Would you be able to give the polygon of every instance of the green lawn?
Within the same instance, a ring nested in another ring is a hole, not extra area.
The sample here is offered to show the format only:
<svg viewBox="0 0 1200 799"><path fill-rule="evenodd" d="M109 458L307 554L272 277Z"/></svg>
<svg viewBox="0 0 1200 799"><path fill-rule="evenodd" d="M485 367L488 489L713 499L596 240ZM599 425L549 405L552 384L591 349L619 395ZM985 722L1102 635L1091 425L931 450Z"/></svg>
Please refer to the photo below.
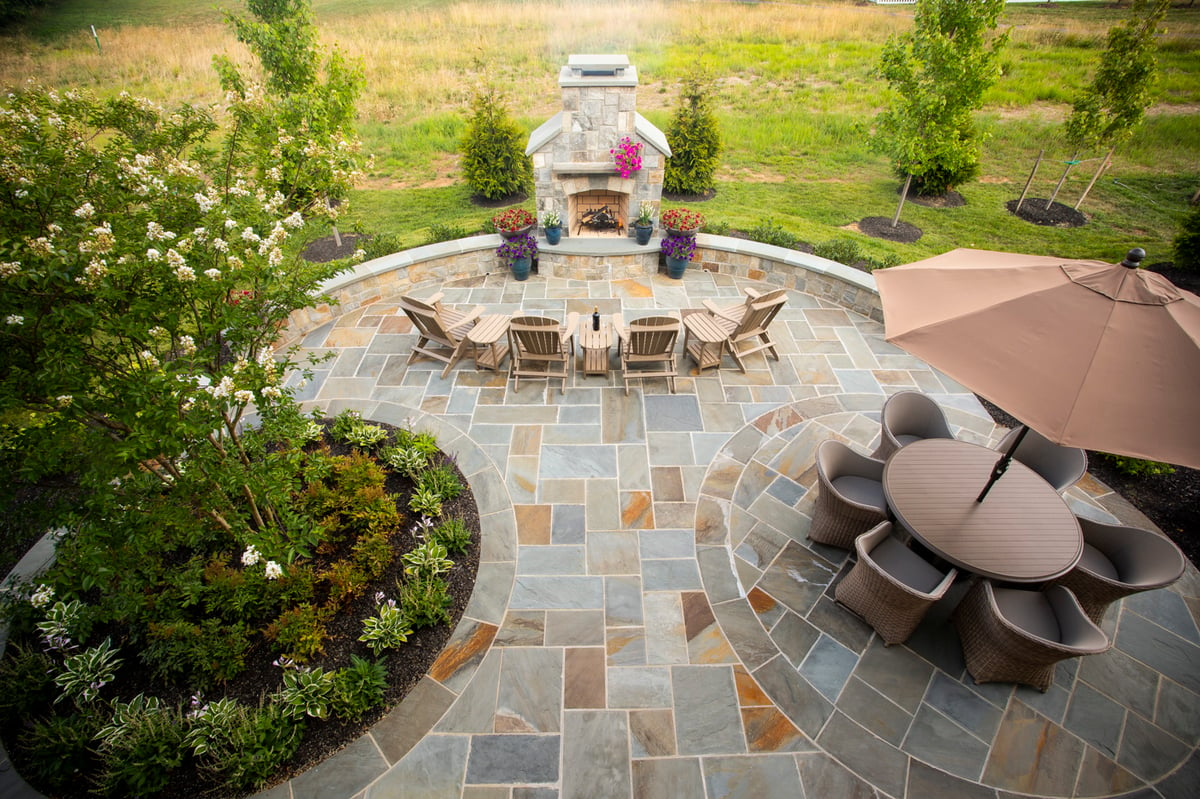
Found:
<svg viewBox="0 0 1200 799"><path fill-rule="evenodd" d="M872 74L886 36L911 25L912 7L860 5L850 0L816 3L640 2L582 3L559 0L313 0L325 41L364 61L369 83L360 103L360 133L375 162L342 227L392 234L406 246L420 244L433 222L475 230L491 213L474 205L458 175L456 151L471 90L486 82L503 89L517 122L530 131L559 108L557 70L571 52L625 52L640 71L639 110L663 130L668 126L679 80L700 67L714 77L725 149L716 197L702 206L709 219L743 230L771 219L810 244L851 236L873 257L921 258L959 245L1115 259L1133 245L1146 247L1151 262L1170 258L1170 244L1200 176L1200 8L1178 7L1170 11L1160 48L1161 79L1156 106L1133 140L1122 147L1082 208L1090 223L1073 230L1039 228L1008 215L1004 202L1018 196L1040 148L1047 154L1030 196L1048 196L1068 157L1059 129L1072 100L1089 81L1108 29L1127 12L1104 2L1008 6L1000 23L1013 31L1003 58L1004 71L977 118L985 134L981 180L959 187L968 205L950 210L907 205L902 218L926 232L913 246L873 240L843 228L866 216L892 216L899 182L868 140L873 116L888 103L885 85ZM78 85L102 92L125 89L166 103L219 101L210 56L240 50L221 22L219 7L168 0L63 0L23 31L0 35L0 83L13 86L32 76L58 86ZM1097 165L1091 159L1071 171L1058 200L1073 206ZM97 54L89 26L98 29L105 52ZM241 3L225 2L218 6L240 11Z"/></svg>

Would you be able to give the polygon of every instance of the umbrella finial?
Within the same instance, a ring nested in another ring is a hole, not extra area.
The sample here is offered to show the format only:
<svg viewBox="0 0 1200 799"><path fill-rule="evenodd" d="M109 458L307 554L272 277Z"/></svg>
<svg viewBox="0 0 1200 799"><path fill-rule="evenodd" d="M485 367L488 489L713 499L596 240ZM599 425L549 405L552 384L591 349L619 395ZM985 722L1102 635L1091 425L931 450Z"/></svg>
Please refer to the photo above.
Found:
<svg viewBox="0 0 1200 799"><path fill-rule="evenodd" d="M1141 261L1145 259L1146 253L1144 249L1140 248L1134 248L1129 250L1125 258L1121 263L1122 266L1134 269L1140 268Z"/></svg>

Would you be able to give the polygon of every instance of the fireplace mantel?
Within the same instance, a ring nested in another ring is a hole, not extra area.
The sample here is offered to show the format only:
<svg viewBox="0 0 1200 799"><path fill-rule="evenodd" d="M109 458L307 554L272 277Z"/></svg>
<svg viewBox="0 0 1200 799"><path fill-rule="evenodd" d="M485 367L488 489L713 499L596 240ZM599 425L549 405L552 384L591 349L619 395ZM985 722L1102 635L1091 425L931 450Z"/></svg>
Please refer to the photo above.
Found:
<svg viewBox="0 0 1200 799"><path fill-rule="evenodd" d="M567 162L557 163L552 166L552 173L556 175L569 175L616 174L615 163L611 160L599 162Z"/></svg>

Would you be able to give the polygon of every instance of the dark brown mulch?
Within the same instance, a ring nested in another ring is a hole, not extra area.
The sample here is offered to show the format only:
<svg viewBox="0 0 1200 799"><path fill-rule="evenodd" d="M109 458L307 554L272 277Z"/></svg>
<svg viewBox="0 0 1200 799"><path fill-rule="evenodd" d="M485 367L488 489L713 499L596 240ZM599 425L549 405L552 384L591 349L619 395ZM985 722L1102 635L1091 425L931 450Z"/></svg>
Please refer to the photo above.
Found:
<svg viewBox="0 0 1200 799"><path fill-rule="evenodd" d="M675 202L684 202L693 203L704 202L713 199L718 191L714 188L702 193L698 194L663 192L662 197Z"/></svg>
<svg viewBox="0 0 1200 799"><path fill-rule="evenodd" d="M1051 203L1047 209L1047 198L1026 198L1022 204L1019 211L1016 210L1018 200L1011 200L1006 203L1007 210L1025 221L1042 226L1050 226L1066 228L1080 227L1087 223L1086 215L1070 207L1057 202Z"/></svg>
<svg viewBox="0 0 1200 799"><path fill-rule="evenodd" d="M940 195L923 195L918 193L911 187L905 200L925 207L940 208L951 208L962 207L966 205L966 200L961 194L955 191L950 191ZM897 188L898 196L903 189L903 184Z"/></svg>
<svg viewBox="0 0 1200 799"><path fill-rule="evenodd" d="M1172 262L1168 261L1151 264L1145 267L1148 270L1165 276L1178 288L1200 295L1200 270L1187 270L1175 268Z"/></svg>
<svg viewBox="0 0 1200 799"><path fill-rule="evenodd" d="M301 257L307 261L317 263L326 263L331 261L349 257L371 237L365 234L350 233L341 235L341 245L339 246L334 236L330 235L310 242L301 253Z"/></svg>
<svg viewBox="0 0 1200 799"><path fill-rule="evenodd" d="M470 200L473 205L486 208L497 208L524 203L528 198L528 194L524 192L517 192L500 198L490 199L478 194L472 195Z"/></svg>
<svg viewBox="0 0 1200 799"><path fill-rule="evenodd" d="M1177 544L1194 564L1200 564L1200 470L1174 466L1173 474L1131 476L1119 470L1111 459L1104 454L1088 451L1088 470L1096 478L1119 494L1145 515ZM980 401L997 423L1011 428L1021 424L1018 420L980 396Z"/></svg>
<svg viewBox="0 0 1200 799"><path fill-rule="evenodd" d="M913 243L920 239L923 234L921 229L907 222L899 221L893 228L891 219L887 217L866 217L858 223L858 229L863 233L873 237L901 243Z"/></svg>

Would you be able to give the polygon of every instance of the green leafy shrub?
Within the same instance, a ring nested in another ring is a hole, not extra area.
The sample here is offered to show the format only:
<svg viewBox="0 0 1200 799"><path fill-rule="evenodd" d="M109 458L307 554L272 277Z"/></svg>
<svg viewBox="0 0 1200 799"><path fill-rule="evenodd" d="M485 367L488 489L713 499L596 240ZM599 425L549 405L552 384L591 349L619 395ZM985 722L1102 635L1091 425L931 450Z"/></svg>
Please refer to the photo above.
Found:
<svg viewBox="0 0 1200 799"><path fill-rule="evenodd" d="M106 638L102 643L75 655L69 655L64 658L63 671L56 675L55 682L63 691L58 701L64 698L71 698L78 704L90 702L97 697L101 688L113 681L121 661L117 656L119 650L112 647L111 640Z"/></svg>
<svg viewBox="0 0 1200 799"><path fill-rule="evenodd" d="M720 162L721 140L718 123L711 107L711 88L705 78L692 76L684 80L680 93L679 104L666 133L672 156L667 160L663 184L664 191L679 194L703 194L715 187L715 174Z"/></svg>
<svg viewBox="0 0 1200 799"><path fill-rule="evenodd" d="M23 775L40 785L57 790L65 789L79 781L81 775L90 773L94 762L92 747L93 740L100 727L101 720L92 710L63 716L54 716L33 721L31 727L19 737L20 747L26 758Z"/></svg>
<svg viewBox="0 0 1200 799"><path fill-rule="evenodd" d="M163 707L157 698L147 698L140 693L128 702L113 702L113 716L96 736L101 760L101 768L98 784L104 794L122 796L147 796L156 794L168 785L174 770L182 764L185 754L183 724L178 710Z"/></svg>
<svg viewBox="0 0 1200 799"><path fill-rule="evenodd" d="M1133 477L1153 476L1173 474L1176 470L1169 464L1105 453L1097 453L1102 459L1110 464L1119 472L1125 475Z"/></svg>
<svg viewBox="0 0 1200 799"><path fill-rule="evenodd" d="M54 681L54 672L58 669L52 659L45 654L27 646L16 644L7 647L0 661L0 685L8 686L7 690L0 690L0 719L6 719L15 724L20 720L33 718L35 709L53 702L59 692Z"/></svg>
<svg viewBox="0 0 1200 799"><path fill-rule="evenodd" d="M448 558L446 547L432 540L425 540L417 547L411 551L402 555L402 559L405 563L405 574L421 579L432 577L449 571L454 565L453 561Z"/></svg>
<svg viewBox="0 0 1200 799"><path fill-rule="evenodd" d="M402 446L398 445L385 448L381 451L380 455L387 464L397 471L414 480L428 465L427 455L414 446Z"/></svg>
<svg viewBox="0 0 1200 799"><path fill-rule="evenodd" d="M448 610L452 600L449 595L449 586L441 577L429 577L421 579L409 579L399 586L399 604L401 613L416 628L431 626L448 622L450 618Z"/></svg>
<svg viewBox="0 0 1200 799"><path fill-rule="evenodd" d="M365 643L377 657L385 649L397 647L407 641L408 636L412 634L412 626L394 600L387 599L379 592L376 596L376 614L365 619L363 623L363 632L358 640Z"/></svg>
<svg viewBox="0 0 1200 799"><path fill-rule="evenodd" d="M727 221L719 220L714 220L705 222L700 232L716 235L728 235L732 229L731 225Z"/></svg>
<svg viewBox="0 0 1200 799"><path fill-rule="evenodd" d="M334 696L334 672L327 672L320 667L302 668L285 671L283 687L277 696L279 704L286 714L294 718L306 716L322 719L326 718Z"/></svg>
<svg viewBox="0 0 1200 799"><path fill-rule="evenodd" d="M468 233L461 226L445 223L435 223L431 224L423 242L425 244L432 244L445 241L450 241L466 237Z"/></svg>
<svg viewBox="0 0 1200 799"><path fill-rule="evenodd" d="M1174 268L1189 271L1200 271L1200 205L1195 205L1181 223L1180 231L1174 239L1173 264Z"/></svg>
<svg viewBox="0 0 1200 799"><path fill-rule="evenodd" d="M400 238L396 235L384 233L376 233L366 237L362 244L365 260L371 260L398 252L405 248Z"/></svg>
<svg viewBox="0 0 1200 799"><path fill-rule="evenodd" d="M794 248L799 241L798 237L783 229L782 226L769 219L760 223L746 233L751 240L787 248Z"/></svg>
<svg viewBox="0 0 1200 799"><path fill-rule="evenodd" d="M436 491L428 487L420 486L413 491L409 501L409 507L414 513L431 518L438 518L442 512L442 496Z"/></svg>
<svg viewBox="0 0 1200 799"><path fill-rule="evenodd" d="M856 263L861 257L861 251L857 242L846 238L837 238L814 245L813 254L842 264L849 265Z"/></svg>
<svg viewBox="0 0 1200 799"><path fill-rule="evenodd" d="M472 112L460 146L462 154L461 168L465 179L474 193L490 200L498 200L528 189L532 184L532 161L524 152L527 136L508 114L496 89L489 87L477 91L472 98Z"/></svg>
<svg viewBox="0 0 1200 799"><path fill-rule="evenodd" d="M357 412L348 410L336 416L330 431L335 439L363 449L369 449L387 437L387 433L383 428L365 422Z"/></svg>
<svg viewBox="0 0 1200 799"><path fill-rule="evenodd" d="M268 704L255 708L246 708L229 699L218 716L207 722L194 721L187 740L195 752L199 748L198 766L201 772L237 791L261 787L280 765L293 756L300 744L304 729L303 716L294 719L289 710L278 704ZM213 703L208 712L215 713L219 703ZM192 735L199 725L203 732Z"/></svg>
<svg viewBox="0 0 1200 799"><path fill-rule="evenodd" d="M464 491L464 487L455 470L446 463L428 468L417 477L418 489L426 489L435 493L444 500L456 499Z"/></svg>
<svg viewBox="0 0 1200 799"><path fill-rule="evenodd" d="M387 686L386 670L381 663L369 661L356 655L351 655L351 665L336 671L334 679L334 694L332 704L332 711L337 717L352 721L360 721L368 711L383 704L385 691Z"/></svg>
<svg viewBox="0 0 1200 799"><path fill-rule="evenodd" d="M215 617L195 622L183 619L150 623L147 638L139 657L151 667L156 676L167 681L188 681L197 689L207 689L215 683L231 679L242 671L250 644L246 626L242 621L228 624Z"/></svg>
<svg viewBox="0 0 1200 799"><path fill-rule="evenodd" d="M326 611L309 603L303 603L284 611L264 632L267 638L273 641L291 658L299 662L305 662L310 658L324 651L324 645L326 634Z"/></svg>
<svg viewBox="0 0 1200 799"><path fill-rule="evenodd" d="M447 519L432 529L429 534L429 538L444 547L450 553L459 554L464 553L470 548L472 541L470 532L462 521L458 519Z"/></svg>

